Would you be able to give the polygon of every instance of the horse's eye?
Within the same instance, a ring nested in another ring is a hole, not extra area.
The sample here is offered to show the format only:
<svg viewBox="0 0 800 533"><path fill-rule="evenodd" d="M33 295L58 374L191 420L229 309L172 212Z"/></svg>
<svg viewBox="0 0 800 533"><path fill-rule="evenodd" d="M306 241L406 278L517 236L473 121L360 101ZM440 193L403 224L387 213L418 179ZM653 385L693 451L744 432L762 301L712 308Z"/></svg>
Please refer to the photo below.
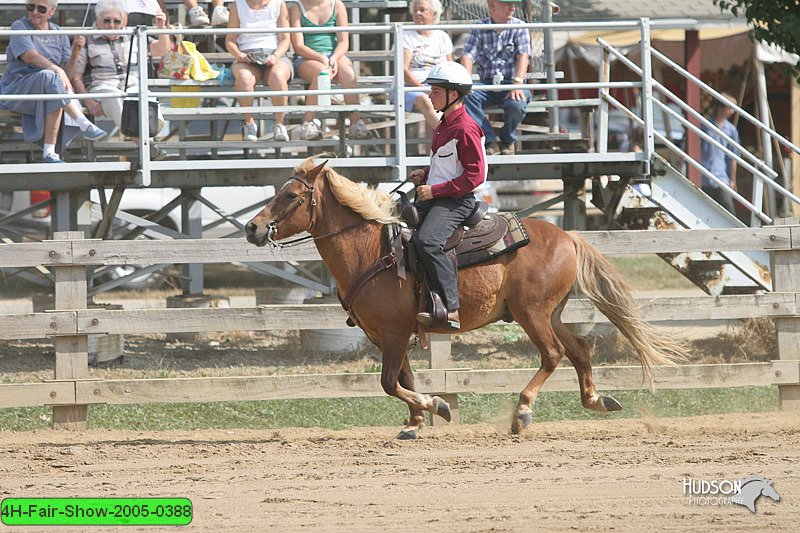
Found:
<svg viewBox="0 0 800 533"><path fill-rule="evenodd" d="M288 194L287 192L287 197L289 200L293 200L297 198L298 196L297 194L290 192Z"/></svg>

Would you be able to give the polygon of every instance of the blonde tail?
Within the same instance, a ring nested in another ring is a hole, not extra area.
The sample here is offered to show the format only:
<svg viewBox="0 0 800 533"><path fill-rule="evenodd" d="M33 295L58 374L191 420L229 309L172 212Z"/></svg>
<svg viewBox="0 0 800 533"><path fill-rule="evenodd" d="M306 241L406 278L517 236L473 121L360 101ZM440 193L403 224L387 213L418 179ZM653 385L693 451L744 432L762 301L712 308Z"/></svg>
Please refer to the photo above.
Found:
<svg viewBox="0 0 800 533"><path fill-rule="evenodd" d="M617 269L601 255L599 251L575 232L568 232L576 247L578 264L577 281L578 286L592 302L620 331L633 347L639 356L645 377L653 387L652 365L672 365L687 359L688 351L682 343L659 334L655 328L639 316L628 284Z"/></svg>

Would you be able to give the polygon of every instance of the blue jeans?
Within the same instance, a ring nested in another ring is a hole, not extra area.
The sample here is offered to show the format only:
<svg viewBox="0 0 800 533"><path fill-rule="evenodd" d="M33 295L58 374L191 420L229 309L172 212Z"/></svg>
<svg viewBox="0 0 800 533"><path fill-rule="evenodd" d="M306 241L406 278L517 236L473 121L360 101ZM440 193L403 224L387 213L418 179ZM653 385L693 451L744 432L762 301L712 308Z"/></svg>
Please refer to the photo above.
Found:
<svg viewBox="0 0 800 533"><path fill-rule="evenodd" d="M501 106L504 114L504 124L499 132L500 141L506 144L513 144L516 140L516 130L521 123L526 113L526 107L532 95L528 90L523 90L527 99L523 101L507 98L509 91L474 91L467 95L464 100L468 113L482 128L487 142L495 142L498 137L493 130L491 124L483 110L486 106Z"/></svg>

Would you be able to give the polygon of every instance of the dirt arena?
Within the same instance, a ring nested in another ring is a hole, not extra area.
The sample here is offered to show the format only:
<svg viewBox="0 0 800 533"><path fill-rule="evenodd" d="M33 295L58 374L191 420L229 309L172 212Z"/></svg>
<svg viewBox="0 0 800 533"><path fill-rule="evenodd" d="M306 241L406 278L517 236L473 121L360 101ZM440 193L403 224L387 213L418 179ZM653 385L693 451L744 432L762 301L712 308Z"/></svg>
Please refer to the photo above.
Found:
<svg viewBox="0 0 800 533"><path fill-rule="evenodd" d="M0 497L114 496L118 497L179 496L191 498L195 512L192 531L426 531L443 532L512 531L642 531L649 529L684 531L796 531L800 516L800 413L790 412L680 418L541 423L524 436L510 436L504 420L492 425L426 427L417 441L393 441L397 428L364 428L341 431L315 429L171 432L96 431L73 433L47 430L25 433L0 432ZM743 506L692 506L682 492L682 479L739 479L748 475L761 475L772 481L782 501L759 497L755 515Z"/></svg>

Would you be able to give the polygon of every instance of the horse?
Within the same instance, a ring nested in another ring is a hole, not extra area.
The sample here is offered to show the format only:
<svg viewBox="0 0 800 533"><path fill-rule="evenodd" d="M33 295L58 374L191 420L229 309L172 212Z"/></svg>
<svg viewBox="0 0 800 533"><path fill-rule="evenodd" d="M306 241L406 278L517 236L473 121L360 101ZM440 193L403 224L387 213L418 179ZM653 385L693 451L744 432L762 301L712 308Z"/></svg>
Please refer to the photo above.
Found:
<svg viewBox="0 0 800 533"><path fill-rule="evenodd" d="M536 396L565 355L577 371L582 407L601 412L619 411L623 406L611 396L598 394L592 379L591 354L588 342L569 331L560 318L574 285L579 288L631 343L652 386L652 365L672 364L686 356L682 345L659 334L638 316L628 283L598 250L575 232L567 232L548 222L526 218L522 220L531 244L457 272L461 305L461 333L504 319L519 323L539 351L542 365L519 395L511 429L515 435L531 425ZM279 245L276 240L307 232L338 285L340 296L351 294L351 316L382 353L381 386L386 393L407 403L410 415L397 439L414 439L423 425L425 410L450 421L450 406L441 398L415 392L414 379L407 352L411 335L419 329L416 320L417 306L412 273L401 285L394 269L377 267L390 252L383 236L384 225L398 222L397 211L391 195L347 179L324 162L318 165L314 156L303 161L265 207L245 225L246 241L258 246ZM374 274L366 280L363 275L367 270Z"/></svg>
<svg viewBox="0 0 800 533"><path fill-rule="evenodd" d="M750 476L743 478L739 481L741 488L740 492L730 498L731 502L737 504L747 507L752 513L756 513L756 500L762 495L770 498L774 501L780 501L780 496L772 485L772 482L761 476Z"/></svg>

